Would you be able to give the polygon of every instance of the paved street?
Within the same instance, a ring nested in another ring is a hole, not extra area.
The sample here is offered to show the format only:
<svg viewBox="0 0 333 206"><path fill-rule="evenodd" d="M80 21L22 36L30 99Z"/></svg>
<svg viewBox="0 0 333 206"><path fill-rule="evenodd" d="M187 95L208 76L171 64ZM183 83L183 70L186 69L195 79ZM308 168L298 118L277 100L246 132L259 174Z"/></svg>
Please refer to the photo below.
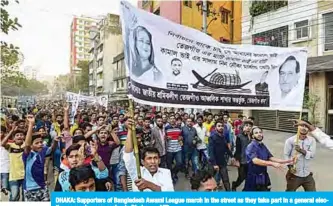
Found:
<svg viewBox="0 0 333 206"><path fill-rule="evenodd" d="M316 155L312 162L311 166L313 170L314 176L316 183L316 187L318 191L333 191L333 151L322 147L321 145L317 144L317 150ZM265 130L264 133L264 141L267 146L271 152L274 156L279 158L283 158L283 152L284 144L285 140L294 134L281 132ZM279 170L273 168L269 168L269 174L271 179L272 185L272 191L284 191L286 186L285 173ZM179 174L180 179L175 188L178 191L186 190L190 190L190 186L187 179L186 181L183 174ZM237 168L233 167L229 167L229 177L231 182L237 179ZM237 189L242 191L244 183ZM298 190L303 191L303 189L301 188Z"/></svg>
<svg viewBox="0 0 333 206"><path fill-rule="evenodd" d="M314 176L316 182L316 186L318 191L333 191L333 161L332 159L333 155L333 151L322 147L321 145L317 144L317 152L315 157L312 162L311 166L313 170ZM293 134L281 132L274 131L270 131L266 130L264 133L264 141L267 146L275 157L283 158L283 151L284 143L287 138L292 136ZM269 168L269 172L272 184L272 191L284 191L286 184L285 177L285 173L279 170ZM175 188L178 191L186 191L190 190L189 180L185 179L183 173L179 173L179 180ZM230 182L236 180L237 176L237 169L234 167L229 167L229 174ZM2 195L2 200L7 201L9 198ZM243 188L243 184L237 189L240 190ZM301 191L304 189L300 188L299 190ZM55 186L52 185L51 188Z"/></svg>

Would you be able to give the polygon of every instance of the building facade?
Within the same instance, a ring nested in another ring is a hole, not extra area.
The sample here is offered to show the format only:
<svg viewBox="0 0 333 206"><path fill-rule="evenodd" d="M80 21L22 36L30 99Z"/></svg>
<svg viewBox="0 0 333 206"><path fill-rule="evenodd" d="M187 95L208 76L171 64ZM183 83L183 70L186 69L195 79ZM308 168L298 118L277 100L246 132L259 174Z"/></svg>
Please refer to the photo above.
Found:
<svg viewBox="0 0 333 206"><path fill-rule="evenodd" d="M243 13L242 22L242 44L265 45L279 47L308 47L308 52L307 81L305 89L303 118L306 117L329 134L333 136L333 97L332 99L333 91L333 63L332 59L333 45L333 2L311 0L311 1L287 1L243 1L242 9ZM295 131L288 119L293 118L299 118L299 112L271 111L245 111L244 113L255 117L258 125L264 128L275 129L289 131Z"/></svg>
<svg viewBox="0 0 333 206"><path fill-rule="evenodd" d="M113 60L119 53L123 51L123 46L121 32L120 20L118 15L109 14L97 24L97 28L91 31L91 46L89 51L90 55L89 64L89 95L96 96L108 94L106 95L110 95L113 91L113 75L114 67Z"/></svg>
<svg viewBox="0 0 333 206"><path fill-rule="evenodd" d="M231 43L240 44L241 34L242 1L207 1L208 12L207 23L207 34L211 36L218 41L225 43ZM148 11L164 17L176 23L184 25L201 31L203 30L202 19L202 1L163 1L155 0L151 1L145 0L138 2L138 7Z"/></svg>
<svg viewBox="0 0 333 206"><path fill-rule="evenodd" d="M114 68L113 82L114 86L113 87L113 91L109 98L112 102L114 102L119 105L126 105L128 101L128 96L127 98L128 90L128 84L124 59L124 54L123 52L115 56L113 60Z"/></svg>
<svg viewBox="0 0 333 206"><path fill-rule="evenodd" d="M93 18L84 16L79 16L81 17L74 17L71 24L70 33L70 73L72 74L78 72L80 72L80 69L76 67L78 66L77 65L80 60L89 60L90 38L90 30L96 27L96 22L97 24L98 19Z"/></svg>
<svg viewBox="0 0 333 206"><path fill-rule="evenodd" d="M38 68L31 66L28 66L24 67L23 73L27 79L39 80L40 75L39 72L39 68Z"/></svg>

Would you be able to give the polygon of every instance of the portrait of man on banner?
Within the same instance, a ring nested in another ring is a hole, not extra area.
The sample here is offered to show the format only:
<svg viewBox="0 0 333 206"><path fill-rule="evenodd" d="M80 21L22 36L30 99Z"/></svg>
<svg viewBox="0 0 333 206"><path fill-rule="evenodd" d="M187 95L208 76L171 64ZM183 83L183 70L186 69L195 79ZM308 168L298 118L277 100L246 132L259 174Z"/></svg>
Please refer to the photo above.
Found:
<svg viewBox="0 0 333 206"><path fill-rule="evenodd" d="M298 85L298 81L300 77L300 67L299 63L295 57L293 56L289 56L282 64L279 69L279 82L281 93L281 97L282 99L286 98L289 93Z"/></svg>

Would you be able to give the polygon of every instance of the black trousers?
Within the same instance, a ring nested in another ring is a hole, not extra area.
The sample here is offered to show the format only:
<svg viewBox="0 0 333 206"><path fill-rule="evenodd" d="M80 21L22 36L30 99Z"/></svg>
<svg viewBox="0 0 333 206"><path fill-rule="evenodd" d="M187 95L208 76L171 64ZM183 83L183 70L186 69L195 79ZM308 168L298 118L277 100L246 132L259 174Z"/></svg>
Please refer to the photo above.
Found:
<svg viewBox="0 0 333 206"><path fill-rule="evenodd" d="M240 186L245 179L246 179L248 171L248 164L240 164L240 167L238 169L238 177L236 181L234 183L233 181L232 188L235 189Z"/></svg>

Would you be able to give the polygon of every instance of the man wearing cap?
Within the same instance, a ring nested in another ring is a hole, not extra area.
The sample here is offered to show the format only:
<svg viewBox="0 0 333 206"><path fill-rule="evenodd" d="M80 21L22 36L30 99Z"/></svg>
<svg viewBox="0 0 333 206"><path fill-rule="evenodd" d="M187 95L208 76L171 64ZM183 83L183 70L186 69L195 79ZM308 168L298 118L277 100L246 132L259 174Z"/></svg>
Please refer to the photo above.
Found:
<svg viewBox="0 0 333 206"><path fill-rule="evenodd" d="M316 140L310 136L311 132L309 129L312 125L307 121L304 120L298 124L299 136L295 135L287 139L285 143L284 152L285 159L289 159L295 157L297 158L293 165L288 165L289 169L286 175L287 186L286 191L296 191L301 185L305 191L316 191L315 181L313 177L313 173L311 172L310 165L311 160L314 158L316 151Z"/></svg>

